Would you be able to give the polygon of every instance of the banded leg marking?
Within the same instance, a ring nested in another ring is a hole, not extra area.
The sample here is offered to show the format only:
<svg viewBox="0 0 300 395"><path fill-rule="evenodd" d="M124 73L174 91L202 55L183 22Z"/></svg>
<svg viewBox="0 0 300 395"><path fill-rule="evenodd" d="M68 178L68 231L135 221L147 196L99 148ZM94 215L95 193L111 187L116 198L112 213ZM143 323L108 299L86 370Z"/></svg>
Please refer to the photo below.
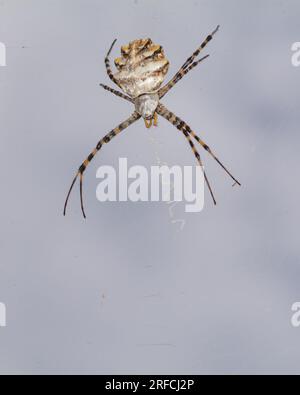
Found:
<svg viewBox="0 0 300 395"><path fill-rule="evenodd" d="M218 31L220 27L219 24L216 29L209 35L207 37L196 51L190 56L171 80L163 87L159 90L159 93L160 99L189 71L193 68L203 60L207 58L207 57L201 58L199 62L194 62L195 59L200 53L207 45L212 39L214 35L218 32ZM190 68L188 67L195 63L197 63L192 67ZM184 72L184 71L189 68L189 69L185 74Z"/></svg>
<svg viewBox="0 0 300 395"><path fill-rule="evenodd" d="M83 201L83 174L89 164L93 159L98 152L102 147L103 145L108 143L116 136L122 131L124 130L140 118L140 115L135 111L126 121L122 122L119 126L115 128L100 140L95 148L89 155L85 161L81 164L73 180L70 188L68 192L64 207L64 215L66 215L66 211L70 195L78 176L80 180L80 197L81 207L82 213L84 218L86 218Z"/></svg>
<svg viewBox="0 0 300 395"><path fill-rule="evenodd" d="M216 198L215 200L214 194L210 185L206 172L205 172L203 163L201 159L200 155L196 149L194 144L189 134L185 129L181 129L180 123L178 126L178 129L182 131L187 140L202 170L204 177L205 181L207 185L213 201L216 206Z"/></svg>
<svg viewBox="0 0 300 395"><path fill-rule="evenodd" d="M114 83L120 87L116 79L115 78L111 69L109 57L114 46L117 40L118 39L115 39L112 44L105 58L105 64L107 73L109 77Z"/></svg>
<svg viewBox="0 0 300 395"><path fill-rule="evenodd" d="M200 46L196 50L186 61L183 65L182 68L185 68L191 64L194 60L207 45L213 38L213 37L218 31L220 27L219 24L216 29L209 35L207 37Z"/></svg>
<svg viewBox="0 0 300 395"><path fill-rule="evenodd" d="M241 184L228 170L216 156L207 144L198 136L196 134L187 124L174 114L165 107L160 103L157 110L159 114L173 124L176 128L180 130L183 129L191 135L215 160L224 170L233 180L234 182L240 186L241 186Z"/></svg>
<svg viewBox="0 0 300 395"><path fill-rule="evenodd" d="M104 88L105 90L110 92L114 94L119 97L120 97L132 103L133 103L133 100L128 96L112 88L111 88L108 86L101 83L100 86Z"/></svg>
<svg viewBox="0 0 300 395"><path fill-rule="evenodd" d="M166 109L165 107L160 104L158 109L158 113L174 125L177 129L181 131L186 138L193 152L196 159L202 170L204 178L208 188L213 201L216 206L216 200L209 181L206 172L205 172L203 163L200 155L196 149L194 144L190 136L189 132L185 129L186 124L178 117L174 114Z"/></svg>
<svg viewBox="0 0 300 395"><path fill-rule="evenodd" d="M210 148L200 137L196 135L194 131L190 129L190 128L187 124L187 130L204 149L208 152L223 169L232 179L237 185L241 186L241 184L229 171L215 155Z"/></svg>

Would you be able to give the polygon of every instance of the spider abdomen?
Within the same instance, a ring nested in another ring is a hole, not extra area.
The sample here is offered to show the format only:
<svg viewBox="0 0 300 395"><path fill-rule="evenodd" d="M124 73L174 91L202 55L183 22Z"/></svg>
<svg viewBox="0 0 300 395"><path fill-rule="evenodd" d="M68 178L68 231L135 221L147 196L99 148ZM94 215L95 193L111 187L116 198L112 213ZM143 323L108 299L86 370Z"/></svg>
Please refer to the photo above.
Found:
<svg viewBox="0 0 300 395"><path fill-rule="evenodd" d="M134 98L135 98L143 94L154 92L159 89L168 71L169 66L169 62L166 58L163 50L161 46L153 44L152 39L146 39L136 40L121 48L122 57L115 59L115 64L118 70L118 71L114 76L119 85L125 93Z"/></svg>

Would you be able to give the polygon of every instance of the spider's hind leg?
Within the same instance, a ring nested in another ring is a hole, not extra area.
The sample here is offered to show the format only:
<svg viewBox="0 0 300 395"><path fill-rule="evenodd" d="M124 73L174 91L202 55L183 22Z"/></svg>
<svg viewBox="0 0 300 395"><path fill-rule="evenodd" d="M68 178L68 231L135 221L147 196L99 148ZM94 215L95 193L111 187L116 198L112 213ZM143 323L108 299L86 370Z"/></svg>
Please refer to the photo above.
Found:
<svg viewBox="0 0 300 395"><path fill-rule="evenodd" d="M186 61L172 79L164 86L159 90L159 97L161 98L180 80L191 70L201 62L209 56L206 56L197 61L194 60L213 38L213 37L218 31L220 27L219 24L216 29L209 35L207 37L203 42L197 49Z"/></svg>

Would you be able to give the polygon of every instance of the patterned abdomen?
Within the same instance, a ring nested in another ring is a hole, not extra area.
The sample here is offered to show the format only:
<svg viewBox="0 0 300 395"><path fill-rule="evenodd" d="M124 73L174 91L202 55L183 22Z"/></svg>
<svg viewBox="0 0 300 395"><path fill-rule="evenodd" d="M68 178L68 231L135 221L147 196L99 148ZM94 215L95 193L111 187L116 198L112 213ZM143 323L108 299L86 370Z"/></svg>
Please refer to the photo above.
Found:
<svg viewBox="0 0 300 395"><path fill-rule="evenodd" d="M115 59L115 64L118 70L118 71L114 76L122 90L127 94L134 98L142 94L154 92L159 89L168 71L169 66L169 62L165 57L162 47L160 45L156 45L148 38L133 41L126 46L121 47L122 57Z"/></svg>

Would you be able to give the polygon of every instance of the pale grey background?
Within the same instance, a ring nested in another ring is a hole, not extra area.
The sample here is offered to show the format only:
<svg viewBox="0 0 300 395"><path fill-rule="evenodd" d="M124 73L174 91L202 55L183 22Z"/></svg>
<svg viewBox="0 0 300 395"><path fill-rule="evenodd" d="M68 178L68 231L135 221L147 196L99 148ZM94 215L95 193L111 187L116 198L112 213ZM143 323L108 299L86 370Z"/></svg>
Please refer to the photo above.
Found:
<svg viewBox="0 0 300 395"><path fill-rule="evenodd" d="M0 301L6 303L8 326L0 329L0 373L196 373L300 373L300 330L291 326L291 304L300 300L299 215L299 100L300 69L291 66L291 44L300 40L300 1L147 0L1 0L0 5L0 40L7 45L7 68L0 68L1 138ZM105 164L117 165L119 156L130 158L128 163L149 166L156 163L155 149L168 164L196 164L183 135L162 119L158 129L147 131L141 121L104 148L85 174L85 194L88 219L82 220L77 187L72 197L67 218L62 217L62 206L68 186L77 167L101 137L131 113L130 105L102 90L97 83L111 83L105 73L103 58L113 38L120 39L112 57L118 53L120 45L139 37L149 37L163 45L171 64L170 77L217 24L221 25L220 32L209 46L210 59L193 71L164 99L164 103L189 123L208 142L243 184L241 189L231 187L231 179L204 153L206 167L218 200L218 206L214 208L207 193L205 211L199 214L185 214L179 205L177 215L187 221L183 231L171 223L167 204L99 204L95 197L97 166ZM151 135L159 144L152 144Z"/></svg>

